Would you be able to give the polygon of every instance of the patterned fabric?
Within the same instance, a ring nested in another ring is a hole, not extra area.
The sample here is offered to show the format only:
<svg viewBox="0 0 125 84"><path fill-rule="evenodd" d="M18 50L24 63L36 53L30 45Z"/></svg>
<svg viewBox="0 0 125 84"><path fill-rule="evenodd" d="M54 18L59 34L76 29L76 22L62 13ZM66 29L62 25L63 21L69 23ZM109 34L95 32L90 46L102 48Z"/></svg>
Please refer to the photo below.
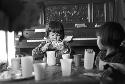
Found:
<svg viewBox="0 0 125 84"><path fill-rule="evenodd" d="M125 49L124 48L122 49L118 49L117 51L113 52L106 56L106 51L102 50L104 51L100 51L96 58L95 63L95 64L98 70L99 66L99 60L101 60L105 62L118 63L125 64ZM125 80L125 74L124 74L119 70L112 67L107 64L104 66L103 76L105 76L103 77L107 76L111 78L112 80L112 84L125 84L124 78ZM108 66L107 68L105 67Z"/></svg>
<svg viewBox="0 0 125 84"><path fill-rule="evenodd" d="M95 65L97 69L99 67L99 63L100 57L103 61L103 59L106 55L106 51L105 50L101 50L97 55L95 61Z"/></svg>
<svg viewBox="0 0 125 84"><path fill-rule="evenodd" d="M63 44L57 46L56 43L54 44L52 43L48 46L48 49L45 51L42 50L42 48L46 43L45 41L41 42L41 44L34 49L33 49L33 52L38 52L36 54L33 55L33 58L34 60L40 60L41 59L42 61L43 57L45 57L46 56L46 51L51 51L53 50L56 51L56 56L57 58L61 58L61 55L65 53L70 53L71 51L69 44L67 42L63 42ZM58 43L57 44L58 44ZM62 46L63 46L63 47ZM62 47L62 48L61 47Z"/></svg>
<svg viewBox="0 0 125 84"><path fill-rule="evenodd" d="M98 54L96 58L95 63L96 67L100 66L99 65L99 60L101 60L105 62L117 63L121 63L124 64L125 62L125 53L124 49L118 49L117 51L113 52L106 56L106 50L101 50Z"/></svg>

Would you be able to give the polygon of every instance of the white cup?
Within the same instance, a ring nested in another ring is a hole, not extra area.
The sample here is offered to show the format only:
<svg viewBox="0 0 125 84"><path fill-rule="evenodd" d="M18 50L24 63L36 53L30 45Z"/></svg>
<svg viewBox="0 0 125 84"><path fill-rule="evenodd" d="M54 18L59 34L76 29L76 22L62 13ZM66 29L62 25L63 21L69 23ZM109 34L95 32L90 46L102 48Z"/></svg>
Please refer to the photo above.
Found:
<svg viewBox="0 0 125 84"><path fill-rule="evenodd" d="M61 64L62 76L70 76L71 75L71 71L72 59L60 59Z"/></svg>
<svg viewBox="0 0 125 84"><path fill-rule="evenodd" d="M32 76L33 68L33 57L31 56L27 56L25 57L21 57L21 62L22 72L22 76L25 77L31 77Z"/></svg>
<svg viewBox="0 0 125 84"><path fill-rule="evenodd" d="M99 60L99 68L100 72L102 70L104 70L104 65L106 65L106 62L105 62L101 60Z"/></svg>
<svg viewBox="0 0 125 84"><path fill-rule="evenodd" d="M46 63L35 63L33 64L34 70L35 80L41 80L45 79L45 75Z"/></svg>
<svg viewBox="0 0 125 84"><path fill-rule="evenodd" d="M19 70L21 67L21 59L19 58L12 58L11 61L11 66L13 70Z"/></svg>
<svg viewBox="0 0 125 84"><path fill-rule="evenodd" d="M88 70L93 69L93 61L89 60L84 60L84 68Z"/></svg>
<svg viewBox="0 0 125 84"><path fill-rule="evenodd" d="M52 66L56 64L56 62L55 51L48 51L46 52L47 56L47 62L48 66Z"/></svg>
<svg viewBox="0 0 125 84"><path fill-rule="evenodd" d="M62 58L65 59L69 59L70 58L70 54L62 54Z"/></svg>
<svg viewBox="0 0 125 84"><path fill-rule="evenodd" d="M88 50L88 51L85 49L84 62L84 68L87 69L93 69L94 58L95 56L95 52L93 51Z"/></svg>

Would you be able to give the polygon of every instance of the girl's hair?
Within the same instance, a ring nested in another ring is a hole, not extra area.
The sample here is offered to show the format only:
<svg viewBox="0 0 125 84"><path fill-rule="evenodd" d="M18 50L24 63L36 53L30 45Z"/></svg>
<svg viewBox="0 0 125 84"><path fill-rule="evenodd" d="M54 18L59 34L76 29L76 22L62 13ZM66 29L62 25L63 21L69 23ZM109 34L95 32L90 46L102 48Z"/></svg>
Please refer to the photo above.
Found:
<svg viewBox="0 0 125 84"><path fill-rule="evenodd" d="M64 38L64 28L62 23L58 21L50 21L49 24L49 28L47 28L46 33L46 37L50 36L49 35L49 32L52 32L60 34L60 39L63 40Z"/></svg>
<svg viewBox="0 0 125 84"><path fill-rule="evenodd" d="M97 30L96 35L96 36L100 36L101 38L101 42L103 46L107 46L114 47L116 48L120 46L121 42L123 41L125 37L125 33L123 28L120 23L114 22L107 22L104 24Z"/></svg>

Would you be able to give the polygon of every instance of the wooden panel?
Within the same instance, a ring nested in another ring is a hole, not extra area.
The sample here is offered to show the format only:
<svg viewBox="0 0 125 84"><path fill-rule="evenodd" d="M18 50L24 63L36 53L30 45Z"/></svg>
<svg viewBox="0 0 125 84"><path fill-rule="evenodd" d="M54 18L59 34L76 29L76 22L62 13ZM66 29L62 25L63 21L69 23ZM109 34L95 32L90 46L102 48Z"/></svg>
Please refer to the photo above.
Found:
<svg viewBox="0 0 125 84"><path fill-rule="evenodd" d="M93 3L93 22L100 23L106 22L106 3Z"/></svg>
<svg viewBox="0 0 125 84"><path fill-rule="evenodd" d="M77 40L79 41L72 41L70 44L70 46L78 46L76 47L81 46L97 46L96 41L97 40L85 40L81 41Z"/></svg>
<svg viewBox="0 0 125 84"><path fill-rule="evenodd" d="M90 0L42 0L45 4L46 5L51 5L64 4L76 4L76 3L78 4L81 3L79 4L83 3L87 3L92 1Z"/></svg>

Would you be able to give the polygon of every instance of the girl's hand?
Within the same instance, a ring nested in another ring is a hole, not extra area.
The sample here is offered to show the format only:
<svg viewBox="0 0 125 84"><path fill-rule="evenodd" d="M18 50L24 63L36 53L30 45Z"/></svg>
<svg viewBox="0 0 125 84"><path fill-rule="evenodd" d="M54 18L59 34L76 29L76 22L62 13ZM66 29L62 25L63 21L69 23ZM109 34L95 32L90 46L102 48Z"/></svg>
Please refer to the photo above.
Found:
<svg viewBox="0 0 125 84"><path fill-rule="evenodd" d="M109 63L109 65L113 67L113 68L118 70L124 74L125 74L125 64L117 63Z"/></svg>
<svg viewBox="0 0 125 84"><path fill-rule="evenodd" d="M63 42L59 41L52 41L52 46L58 50L62 50L64 47L64 46Z"/></svg>
<svg viewBox="0 0 125 84"><path fill-rule="evenodd" d="M40 44L39 46L32 50L32 56L36 54L38 54L39 50L39 48Z"/></svg>
<svg viewBox="0 0 125 84"><path fill-rule="evenodd" d="M35 53L35 49L33 49L32 52L32 56L34 56L36 52Z"/></svg>
<svg viewBox="0 0 125 84"><path fill-rule="evenodd" d="M64 45L63 42L61 42L57 44L56 48L59 50L60 50L64 49Z"/></svg>
<svg viewBox="0 0 125 84"><path fill-rule="evenodd" d="M40 53L40 48L42 47L41 43L40 45L36 47L36 48L32 50L32 56L36 54Z"/></svg>

